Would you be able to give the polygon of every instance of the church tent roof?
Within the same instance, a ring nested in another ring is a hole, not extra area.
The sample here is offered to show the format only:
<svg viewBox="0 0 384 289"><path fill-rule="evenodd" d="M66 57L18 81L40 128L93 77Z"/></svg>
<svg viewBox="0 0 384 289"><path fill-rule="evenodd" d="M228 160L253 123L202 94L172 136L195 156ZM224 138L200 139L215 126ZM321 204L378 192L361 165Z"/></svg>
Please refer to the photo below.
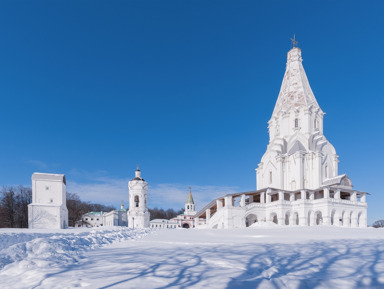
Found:
<svg viewBox="0 0 384 289"><path fill-rule="evenodd" d="M293 109L301 107L311 107L315 109L320 109L320 108L313 93L311 88L303 66L302 64L301 49L297 47L294 47L288 52L287 57L286 69L278 97L272 116L277 116L281 112L287 111L293 108Z"/></svg>
<svg viewBox="0 0 384 289"><path fill-rule="evenodd" d="M187 199L186 204L194 204L194 202L191 191L191 187L189 190L189 193Z"/></svg>

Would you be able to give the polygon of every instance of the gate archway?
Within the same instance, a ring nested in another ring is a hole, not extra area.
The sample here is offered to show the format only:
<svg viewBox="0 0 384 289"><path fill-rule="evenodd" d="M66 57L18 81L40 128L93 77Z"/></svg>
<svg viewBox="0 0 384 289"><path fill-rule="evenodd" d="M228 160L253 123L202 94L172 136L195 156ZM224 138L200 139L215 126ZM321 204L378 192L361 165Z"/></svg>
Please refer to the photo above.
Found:
<svg viewBox="0 0 384 289"><path fill-rule="evenodd" d="M248 227L257 222L258 222L257 216L254 214L250 214L246 217L245 221L246 225L246 227Z"/></svg>

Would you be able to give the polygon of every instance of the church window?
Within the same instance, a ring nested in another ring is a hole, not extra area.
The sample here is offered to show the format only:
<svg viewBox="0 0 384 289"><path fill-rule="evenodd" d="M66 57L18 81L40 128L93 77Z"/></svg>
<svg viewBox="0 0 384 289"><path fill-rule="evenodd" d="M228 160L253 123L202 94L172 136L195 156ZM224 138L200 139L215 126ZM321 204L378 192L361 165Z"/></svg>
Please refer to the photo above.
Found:
<svg viewBox="0 0 384 289"><path fill-rule="evenodd" d="M295 128L298 128L299 126L299 122L298 118L295 118L295 123L294 121Z"/></svg>
<svg viewBox="0 0 384 289"><path fill-rule="evenodd" d="M49 188L50 187L46 186L46 190L49 190Z"/></svg>
<svg viewBox="0 0 384 289"><path fill-rule="evenodd" d="M318 125L316 118L314 121L314 128L317 129L317 125Z"/></svg>
<svg viewBox="0 0 384 289"><path fill-rule="evenodd" d="M136 195L134 199L135 205L135 207L139 207L139 196Z"/></svg>
<svg viewBox="0 0 384 289"><path fill-rule="evenodd" d="M50 199L50 203L53 203L53 199Z"/></svg>
<svg viewBox="0 0 384 289"><path fill-rule="evenodd" d="M187 209L189 210L189 205L187 205Z"/></svg>
<svg viewBox="0 0 384 289"><path fill-rule="evenodd" d="M272 184L272 171L270 171L269 174L269 184Z"/></svg>
<svg viewBox="0 0 384 289"><path fill-rule="evenodd" d="M325 168L325 178L328 178L328 165L326 165Z"/></svg>

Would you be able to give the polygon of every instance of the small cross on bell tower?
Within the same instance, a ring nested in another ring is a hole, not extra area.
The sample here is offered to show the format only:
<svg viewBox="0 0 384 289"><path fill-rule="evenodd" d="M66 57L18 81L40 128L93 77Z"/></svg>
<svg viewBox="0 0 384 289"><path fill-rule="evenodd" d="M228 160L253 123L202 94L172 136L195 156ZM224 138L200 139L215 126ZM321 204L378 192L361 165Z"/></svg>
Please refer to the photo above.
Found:
<svg viewBox="0 0 384 289"><path fill-rule="evenodd" d="M295 33L293 38L291 38L293 48L295 48L298 43L299 43L295 38Z"/></svg>

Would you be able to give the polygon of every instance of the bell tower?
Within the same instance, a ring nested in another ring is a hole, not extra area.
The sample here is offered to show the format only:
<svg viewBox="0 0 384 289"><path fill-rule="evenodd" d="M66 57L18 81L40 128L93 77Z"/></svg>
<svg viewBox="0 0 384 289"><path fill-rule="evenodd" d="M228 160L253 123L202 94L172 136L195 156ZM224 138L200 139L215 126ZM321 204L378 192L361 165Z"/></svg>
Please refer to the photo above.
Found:
<svg viewBox="0 0 384 289"><path fill-rule="evenodd" d="M141 176L141 172L138 165L135 173L135 177L128 183L129 193L129 199L128 222L128 228L145 228L149 227L150 214L148 210L148 184Z"/></svg>
<svg viewBox="0 0 384 289"><path fill-rule="evenodd" d="M194 201L192 195L191 191L191 187L189 187L189 192L185 206L185 210L184 215L194 215L196 214Z"/></svg>

